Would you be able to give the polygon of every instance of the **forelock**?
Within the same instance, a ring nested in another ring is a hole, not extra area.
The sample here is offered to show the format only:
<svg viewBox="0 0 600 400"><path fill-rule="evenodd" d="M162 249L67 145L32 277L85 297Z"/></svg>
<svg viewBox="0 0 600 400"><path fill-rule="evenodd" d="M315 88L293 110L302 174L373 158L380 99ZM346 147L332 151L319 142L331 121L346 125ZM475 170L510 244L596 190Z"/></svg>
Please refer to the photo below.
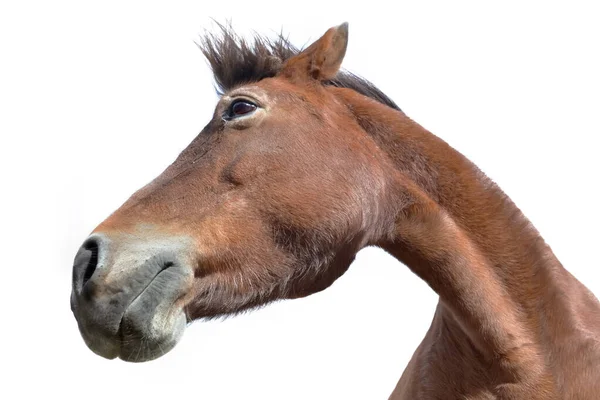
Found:
<svg viewBox="0 0 600 400"><path fill-rule="evenodd" d="M230 25L218 24L219 28L218 32L205 34L198 45L206 58L213 72L218 89L222 93L241 85L256 82L266 78L275 76L285 61L302 51L291 44L289 40L281 34L273 38L269 38L255 34L249 41L236 33ZM349 88L395 109L401 110L394 102L369 81L347 71L340 71L334 79L324 82L324 84L339 87Z"/></svg>

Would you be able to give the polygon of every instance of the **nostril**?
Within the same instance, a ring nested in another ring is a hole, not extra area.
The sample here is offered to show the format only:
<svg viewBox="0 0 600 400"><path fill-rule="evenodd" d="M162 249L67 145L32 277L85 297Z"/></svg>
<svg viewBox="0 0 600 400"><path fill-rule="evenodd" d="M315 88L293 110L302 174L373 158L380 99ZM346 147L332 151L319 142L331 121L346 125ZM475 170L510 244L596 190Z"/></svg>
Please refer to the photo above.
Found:
<svg viewBox="0 0 600 400"><path fill-rule="evenodd" d="M99 265L98 265L101 260L102 254L99 253L102 246L102 241L96 237L92 237L87 239L76 254L73 266L73 288L76 293L82 293L83 287L93 276Z"/></svg>
<svg viewBox="0 0 600 400"><path fill-rule="evenodd" d="M84 271L82 283L82 287L86 284L93 275L97 267L98 261L98 256L99 250L98 243L94 240L90 240L82 247L86 250L92 253L89 257L89 260L86 265Z"/></svg>

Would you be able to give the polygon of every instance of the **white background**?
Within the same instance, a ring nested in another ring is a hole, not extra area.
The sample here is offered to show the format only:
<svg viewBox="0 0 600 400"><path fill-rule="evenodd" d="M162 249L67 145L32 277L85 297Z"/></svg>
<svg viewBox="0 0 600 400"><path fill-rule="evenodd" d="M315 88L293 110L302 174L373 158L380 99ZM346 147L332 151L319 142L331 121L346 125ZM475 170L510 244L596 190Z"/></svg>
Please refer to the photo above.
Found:
<svg viewBox="0 0 600 400"><path fill-rule="evenodd" d="M507 192L541 232L566 267L600 296L598 185L600 118L600 15L594 1L410 2L290 1L268 2L231 0L206 2L25 2L2 2L0 9L0 48L1 276L1 398L117 399L121 398L280 399L386 399L428 327L438 298L402 264L376 249L363 250L349 272L325 292L300 300L284 302L222 322L197 323L189 327L181 343L169 354L151 363L137 364L103 360L88 350L81 339L69 307L71 265L75 252L90 231L134 191L160 173L196 135L211 117L216 100L211 73L193 41L206 29L215 29L210 17L222 22L230 17L239 31L271 34L283 29L298 46L315 39L331 26L350 21L350 41L344 67L370 79L399 104L406 113L472 159Z"/></svg>

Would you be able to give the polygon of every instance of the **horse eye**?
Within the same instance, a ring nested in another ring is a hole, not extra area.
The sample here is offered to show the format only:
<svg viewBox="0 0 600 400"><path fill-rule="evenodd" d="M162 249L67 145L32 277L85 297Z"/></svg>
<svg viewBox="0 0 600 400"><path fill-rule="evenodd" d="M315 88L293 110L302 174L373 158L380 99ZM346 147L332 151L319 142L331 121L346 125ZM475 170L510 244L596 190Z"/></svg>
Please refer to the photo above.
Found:
<svg viewBox="0 0 600 400"><path fill-rule="evenodd" d="M234 118L252 113L257 109L256 105L248 101L244 100L238 100L233 102L229 108L228 113L228 118Z"/></svg>

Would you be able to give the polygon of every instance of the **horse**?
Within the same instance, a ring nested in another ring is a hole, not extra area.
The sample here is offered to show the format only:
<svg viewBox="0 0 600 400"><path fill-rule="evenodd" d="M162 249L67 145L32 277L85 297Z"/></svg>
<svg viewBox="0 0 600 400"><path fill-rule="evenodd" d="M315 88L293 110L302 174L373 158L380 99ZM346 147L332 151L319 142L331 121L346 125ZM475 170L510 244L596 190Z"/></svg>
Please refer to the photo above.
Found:
<svg viewBox="0 0 600 400"><path fill-rule="evenodd" d="M395 103L370 82L341 68L348 44L348 23L328 29L323 36L301 51L283 37L244 39L229 26L204 36L199 44L213 71L221 95L211 120L174 162L95 228L76 254L73 267L71 307L86 345L99 356L136 362L157 359L175 346L190 321L236 314L277 300L301 298L326 289L348 269L358 251L367 246L379 246L411 269L440 296L430 328L406 368L389 399L597 399L600 395L600 304L593 294L563 267L539 233L498 186L462 154L409 118Z"/></svg>

